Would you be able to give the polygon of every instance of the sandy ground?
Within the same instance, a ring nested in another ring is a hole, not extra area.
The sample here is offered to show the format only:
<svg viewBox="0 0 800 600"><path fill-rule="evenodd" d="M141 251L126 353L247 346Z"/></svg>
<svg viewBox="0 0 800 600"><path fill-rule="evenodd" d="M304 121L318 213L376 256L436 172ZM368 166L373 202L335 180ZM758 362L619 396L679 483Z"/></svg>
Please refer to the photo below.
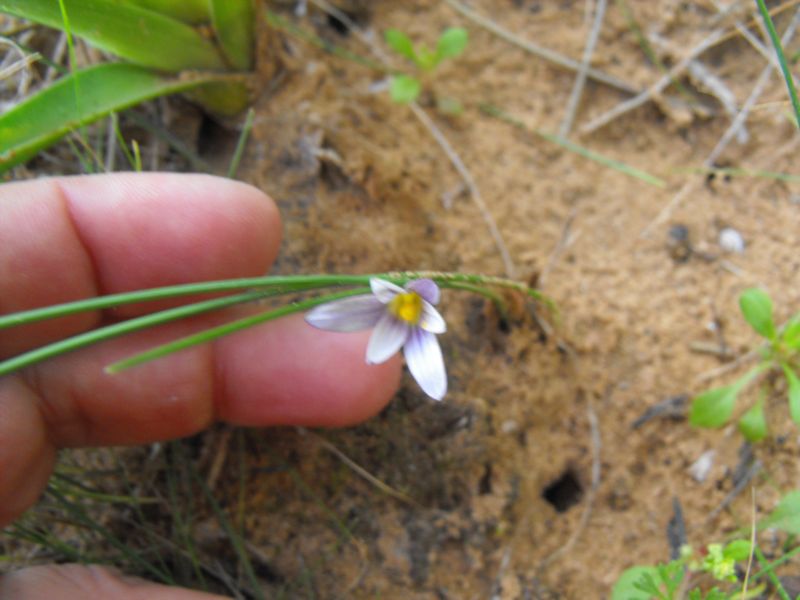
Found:
<svg viewBox="0 0 800 600"><path fill-rule="evenodd" d="M634 425L649 407L729 381L732 374L702 382L701 376L758 343L738 314L737 297L744 288L759 284L771 293L781 321L799 306L797 232L800 228L800 185L764 177L697 174L733 120L719 100L719 82L741 108L766 62L734 29L739 20L760 38L749 3L735 1L724 15L710 2L626 2L663 62L671 68L717 29L729 35L699 57L699 65L714 77L679 72L682 92L671 88L588 134L581 127L633 95L590 79L583 92L568 139L664 180L661 188L589 160L534 133L558 133L576 77L575 71L552 65L469 21L445 1L338 2L360 27L377 34L393 26L430 45L446 26L469 28L468 50L426 81L420 105L450 142L472 175L507 245L519 278L537 283L558 304L558 316L539 313L554 329L545 331L521 305L506 328L480 298L448 291L441 306L450 328L442 340L452 390L442 404L431 403L408 377L399 395L382 414L359 428L305 434L292 430L247 432L246 494L239 496L237 476L223 472L216 489L224 505L246 497L244 530L271 598L603 598L626 567L669 559L668 524L680 506L688 542L697 546L724 539L750 520L750 487L737 488L742 472L758 460L754 502L762 515L772 509L782 492L798 487L798 435L779 396L769 397L771 438L749 451L734 426L714 432L690 428L679 400L673 413ZM279 35L278 72L257 101L255 129L239 176L274 196L288 225L278 272L366 272L416 268L504 275L504 265L480 211L446 156L410 108L392 103L382 84L386 75L324 52L283 31ZM470 7L523 38L580 61L593 20L583 1L475 0ZM794 173L798 141L781 79L774 72L746 125L747 142L731 141L715 161L715 166ZM609 3L591 65L643 91L663 75L644 55L619 3ZM337 46L368 57L370 50L336 21L312 6L298 25ZM366 481L330 449L330 445L411 501L391 497ZM742 253L726 251L717 240L725 227L737 229L746 244ZM710 450L714 460L704 481L693 479L688 467ZM442 115L435 106L440 98L456 98L464 105L459 115ZM489 105L524 124L526 131L486 113ZM764 552L777 552L780 539L764 538ZM795 8L776 18L782 32ZM218 429L206 438L211 446L221 439ZM281 14L290 19L292 3L283 3Z"/></svg>

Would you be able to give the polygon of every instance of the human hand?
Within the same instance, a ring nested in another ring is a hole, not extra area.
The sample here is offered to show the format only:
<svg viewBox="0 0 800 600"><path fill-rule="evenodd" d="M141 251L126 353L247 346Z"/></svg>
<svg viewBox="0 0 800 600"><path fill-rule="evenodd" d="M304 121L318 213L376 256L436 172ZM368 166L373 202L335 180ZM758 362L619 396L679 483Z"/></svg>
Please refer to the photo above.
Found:
<svg viewBox="0 0 800 600"><path fill-rule="evenodd" d="M217 322L219 315L210 315L130 335L65 355L0 380L0 526L6 525L34 503L46 485L59 447L141 444L194 434L216 420L251 426L284 424L334 426L356 423L378 412L396 391L400 374L399 359L369 367L363 360L368 334L338 334L313 330L298 316L275 321L158 360L112 376L102 370L111 362ZM263 275L274 259L280 242L280 220L273 202L252 186L204 175L146 174L108 175L40 180L0 185L0 314L99 295L188 282ZM85 598L199 600L213 596L127 579L105 568L70 566L28 568L0 577L0 600ZM0 358L94 327L105 320L127 318L165 307L163 302L124 307L107 314L81 314L0 332Z"/></svg>

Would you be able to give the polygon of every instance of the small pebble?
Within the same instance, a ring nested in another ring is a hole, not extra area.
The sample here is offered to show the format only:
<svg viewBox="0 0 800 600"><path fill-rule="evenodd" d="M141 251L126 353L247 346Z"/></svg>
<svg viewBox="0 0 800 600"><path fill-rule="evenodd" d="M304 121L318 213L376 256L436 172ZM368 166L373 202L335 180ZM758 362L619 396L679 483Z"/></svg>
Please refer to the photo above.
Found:
<svg viewBox="0 0 800 600"><path fill-rule="evenodd" d="M708 450L701 455L688 469L690 475L699 483L704 482L708 476L713 466L715 454L715 450Z"/></svg>
<svg viewBox="0 0 800 600"><path fill-rule="evenodd" d="M738 231L732 228L723 228L719 233L718 243L722 249L728 252L740 254L744 252L745 244L743 237Z"/></svg>

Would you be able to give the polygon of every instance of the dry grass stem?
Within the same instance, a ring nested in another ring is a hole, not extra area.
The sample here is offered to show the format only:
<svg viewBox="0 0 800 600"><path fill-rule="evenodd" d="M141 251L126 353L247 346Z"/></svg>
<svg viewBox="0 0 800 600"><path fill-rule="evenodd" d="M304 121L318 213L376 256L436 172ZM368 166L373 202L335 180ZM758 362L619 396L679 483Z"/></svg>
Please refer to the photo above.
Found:
<svg viewBox="0 0 800 600"><path fill-rule="evenodd" d="M729 127L704 162L704 166L710 167L714 165L731 140L745 123L750 111L766 88L774 68L773 61L769 61L760 74L749 96ZM781 43L785 46L790 41L800 23L800 10L797 10L782 36Z"/></svg>
<svg viewBox="0 0 800 600"><path fill-rule="evenodd" d="M589 134L606 125L622 115L646 103L659 94L688 68L690 63L707 50L719 42L723 34L722 30L716 30L711 33L685 57L645 91L630 99L620 103L612 109L594 119L580 128L581 133Z"/></svg>
<svg viewBox="0 0 800 600"><path fill-rule="evenodd" d="M323 448L334 455L359 476L385 494L404 503L419 508L423 508L417 501L402 492L396 490L373 475L350 458L330 442L318 435L308 430L301 428L303 435L307 435L314 440Z"/></svg>
<svg viewBox="0 0 800 600"><path fill-rule="evenodd" d="M463 180L488 229L502 260L506 276L511 279L516 279L516 268L506 244L498 227L482 196L481 192L469 170L441 131L427 114L415 101L408 105L415 116L428 130L439 145Z"/></svg>
<svg viewBox="0 0 800 600"><path fill-rule="evenodd" d="M580 62L562 55L554 51L540 46L530 41L526 40L503 28L496 23L467 7L457 0L445 0L449 5L464 16L504 40L551 63L571 71L579 72L582 67ZM626 93L635 94L639 92L637 88L630 84L596 69L589 67L586 72L587 77L610 86Z"/></svg>
<svg viewBox="0 0 800 600"><path fill-rule="evenodd" d="M607 6L607 0L598 0L595 9L595 17L584 50L582 60L567 105L565 115L559 130L559 136L565 138L569 136L586 81L590 62L600 33Z"/></svg>

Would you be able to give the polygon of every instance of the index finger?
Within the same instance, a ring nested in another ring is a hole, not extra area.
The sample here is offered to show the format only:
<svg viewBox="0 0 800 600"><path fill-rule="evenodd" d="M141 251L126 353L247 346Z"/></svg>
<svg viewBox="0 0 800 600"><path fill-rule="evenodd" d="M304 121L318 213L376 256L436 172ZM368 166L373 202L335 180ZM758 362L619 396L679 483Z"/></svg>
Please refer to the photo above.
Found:
<svg viewBox="0 0 800 600"><path fill-rule="evenodd" d="M256 188L242 183L204 175L118 173L113 175L58 178L0 185L0 314L106 294L187 282L263 275L276 256L281 236L279 215L273 202ZM98 313L86 313L16 329L0 336L0 358L93 327L102 316ZM126 307L117 313L124 316L162 306Z"/></svg>

